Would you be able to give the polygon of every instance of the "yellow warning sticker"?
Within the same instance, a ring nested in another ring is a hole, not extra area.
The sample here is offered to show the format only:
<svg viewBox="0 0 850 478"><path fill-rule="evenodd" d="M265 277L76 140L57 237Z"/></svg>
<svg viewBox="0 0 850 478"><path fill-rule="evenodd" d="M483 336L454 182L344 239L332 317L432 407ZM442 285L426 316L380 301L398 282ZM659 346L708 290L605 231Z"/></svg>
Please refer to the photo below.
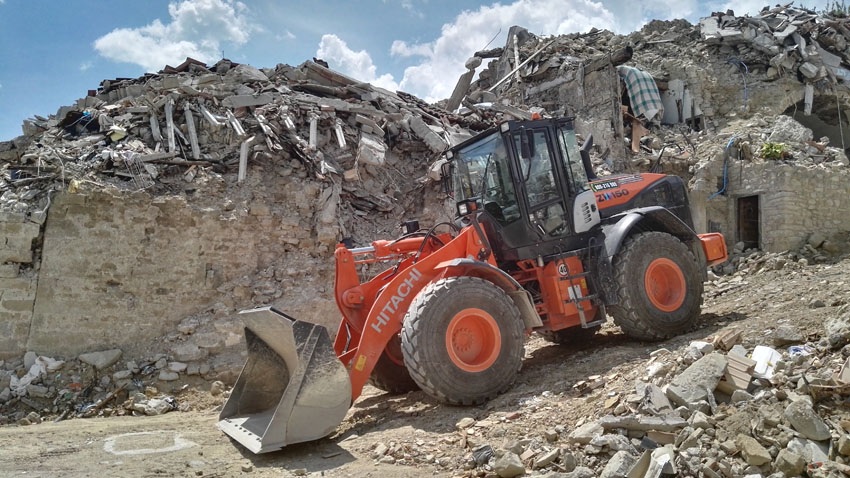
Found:
<svg viewBox="0 0 850 478"><path fill-rule="evenodd" d="M367 359L365 355L360 355L357 360L355 366L355 370L359 371L363 370L366 364Z"/></svg>

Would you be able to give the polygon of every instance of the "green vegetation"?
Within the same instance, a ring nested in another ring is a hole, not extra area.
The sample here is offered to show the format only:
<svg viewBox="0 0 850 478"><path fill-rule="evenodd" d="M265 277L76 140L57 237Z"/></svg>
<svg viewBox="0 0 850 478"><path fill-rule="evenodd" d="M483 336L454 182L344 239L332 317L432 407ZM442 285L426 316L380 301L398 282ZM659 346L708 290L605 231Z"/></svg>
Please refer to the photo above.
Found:
<svg viewBox="0 0 850 478"><path fill-rule="evenodd" d="M787 146L782 143L766 142L763 143L759 152L760 156L766 159L773 160L783 159L788 156Z"/></svg>

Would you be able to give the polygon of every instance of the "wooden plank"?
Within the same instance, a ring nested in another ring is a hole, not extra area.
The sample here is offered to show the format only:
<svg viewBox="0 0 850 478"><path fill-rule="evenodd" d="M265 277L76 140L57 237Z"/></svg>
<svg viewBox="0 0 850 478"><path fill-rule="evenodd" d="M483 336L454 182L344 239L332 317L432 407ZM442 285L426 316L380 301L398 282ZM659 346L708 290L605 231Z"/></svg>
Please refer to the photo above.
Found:
<svg viewBox="0 0 850 478"><path fill-rule="evenodd" d="M188 102L184 104L184 110L185 120L188 128L190 144L192 149L193 159L198 160L200 159L200 152L194 119L189 103Z"/></svg>
<svg viewBox="0 0 850 478"><path fill-rule="evenodd" d="M247 172L247 161L250 143L253 141L254 137L252 137L242 142L240 146L240 154L238 176L238 183L243 182L246 176Z"/></svg>
<svg viewBox="0 0 850 478"><path fill-rule="evenodd" d="M521 68L549 46L556 41L554 39L544 45L519 65L492 86L487 91L493 91L505 81L514 75Z"/></svg>
<svg viewBox="0 0 850 478"><path fill-rule="evenodd" d="M515 68L520 63L519 58L519 53L518 40L517 35L513 35L513 39L514 61ZM516 74L516 80L518 83L521 82L521 77L519 72L519 68L516 68L517 73Z"/></svg>
<svg viewBox="0 0 850 478"><path fill-rule="evenodd" d="M154 153L140 156L139 159L140 162L149 162L173 158L177 156L177 152L161 152L159 153Z"/></svg>
<svg viewBox="0 0 850 478"><path fill-rule="evenodd" d="M201 105L200 106L201 113L205 120L210 123L210 124L214 129L218 129L222 124L205 106Z"/></svg>
<svg viewBox="0 0 850 478"><path fill-rule="evenodd" d="M162 137L160 128L158 120L155 114L150 114L150 122L153 138L156 143L162 142Z"/></svg>
<svg viewBox="0 0 850 478"><path fill-rule="evenodd" d="M170 96L166 102L165 106L166 120L167 125L166 126L168 141L168 152L175 152L176 150L173 117L173 107L174 105L173 100Z"/></svg>
<svg viewBox="0 0 850 478"><path fill-rule="evenodd" d="M318 116L313 114L314 115L310 115L309 132L309 145L314 151L317 147L317 134Z"/></svg>
<svg viewBox="0 0 850 478"><path fill-rule="evenodd" d="M237 135L241 137L246 134L244 129L240 121L235 117L231 111L227 111L227 115L228 121L231 126L234 130Z"/></svg>
<svg viewBox="0 0 850 478"><path fill-rule="evenodd" d="M656 442L662 445L673 444L676 438L676 434L667 432L653 431L647 431L647 437Z"/></svg>

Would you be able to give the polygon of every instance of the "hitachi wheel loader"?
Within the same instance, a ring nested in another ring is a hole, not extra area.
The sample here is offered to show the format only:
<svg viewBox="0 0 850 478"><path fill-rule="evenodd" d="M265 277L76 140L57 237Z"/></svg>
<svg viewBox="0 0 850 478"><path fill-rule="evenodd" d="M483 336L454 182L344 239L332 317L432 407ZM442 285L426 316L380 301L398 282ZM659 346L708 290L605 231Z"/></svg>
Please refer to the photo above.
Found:
<svg viewBox="0 0 850 478"><path fill-rule="evenodd" d="M610 316L625 334L640 340L663 340L690 329L699 317L706 267L724 262L728 255L722 234L695 234L685 186L679 177L659 174L630 174L597 178L588 158L592 137L579 149L571 118L538 119L505 122L448 150L442 170L443 185L456 203L455 221L420 230L416 221L405 222L404 235L394 240L377 240L364 247L337 246L335 253L336 271L334 297L343 318L333 339L324 326L293 318L269 307L242 312L248 349L248 359L219 417L218 428L256 454L329 435L340 423L367 383L394 394L420 389L448 405L482 404L509 389L520 371L526 337L535 332L556 343L588 340ZM358 266L385 262L387 269L364 283L359 279Z"/></svg>

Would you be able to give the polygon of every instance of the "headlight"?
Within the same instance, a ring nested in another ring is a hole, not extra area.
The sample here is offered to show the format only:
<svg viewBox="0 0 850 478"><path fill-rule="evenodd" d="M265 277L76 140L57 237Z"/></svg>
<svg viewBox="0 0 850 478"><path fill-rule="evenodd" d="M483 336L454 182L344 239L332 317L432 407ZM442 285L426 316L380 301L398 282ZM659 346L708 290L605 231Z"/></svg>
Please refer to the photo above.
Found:
<svg viewBox="0 0 850 478"><path fill-rule="evenodd" d="M458 205L458 210L460 215L466 215L468 212L468 207L466 203L465 203Z"/></svg>

